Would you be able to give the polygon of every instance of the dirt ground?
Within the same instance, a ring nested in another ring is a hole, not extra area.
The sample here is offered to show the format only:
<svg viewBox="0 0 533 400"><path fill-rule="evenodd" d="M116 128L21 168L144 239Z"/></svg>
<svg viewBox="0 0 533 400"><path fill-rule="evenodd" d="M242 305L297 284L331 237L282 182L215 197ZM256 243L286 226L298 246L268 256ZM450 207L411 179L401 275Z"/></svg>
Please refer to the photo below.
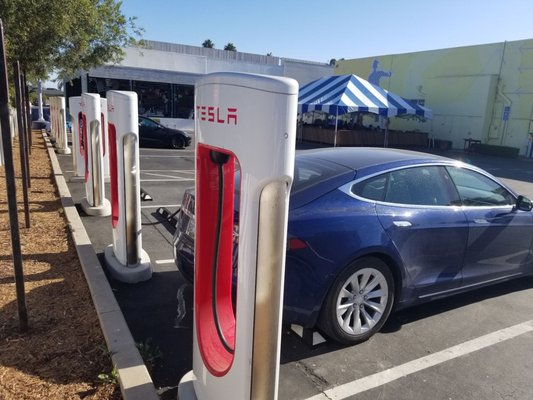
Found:
<svg viewBox="0 0 533 400"><path fill-rule="evenodd" d="M4 166L0 167L0 399L120 399L120 392L113 376L113 368L80 264L67 225L56 187L46 146L40 132L34 131L32 152L30 158L31 187L29 191L30 229L25 227L18 143L16 139L13 149L17 186L18 211L25 280L25 288L29 325L28 332L20 334L15 287L5 173Z"/></svg>

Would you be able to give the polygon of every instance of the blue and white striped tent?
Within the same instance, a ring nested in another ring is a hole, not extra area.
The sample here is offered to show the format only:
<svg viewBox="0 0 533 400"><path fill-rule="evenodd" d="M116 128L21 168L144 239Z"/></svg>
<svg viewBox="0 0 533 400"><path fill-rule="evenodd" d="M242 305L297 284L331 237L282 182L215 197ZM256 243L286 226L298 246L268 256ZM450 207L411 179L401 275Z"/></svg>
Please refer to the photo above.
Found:
<svg viewBox="0 0 533 400"><path fill-rule="evenodd" d="M300 113L315 111L321 111L338 116L353 112L369 112L385 117L389 117L405 115L415 115L425 118L433 118L431 109L418 105L369 82L355 75L341 75L321 78L301 87L299 92L298 109Z"/></svg>

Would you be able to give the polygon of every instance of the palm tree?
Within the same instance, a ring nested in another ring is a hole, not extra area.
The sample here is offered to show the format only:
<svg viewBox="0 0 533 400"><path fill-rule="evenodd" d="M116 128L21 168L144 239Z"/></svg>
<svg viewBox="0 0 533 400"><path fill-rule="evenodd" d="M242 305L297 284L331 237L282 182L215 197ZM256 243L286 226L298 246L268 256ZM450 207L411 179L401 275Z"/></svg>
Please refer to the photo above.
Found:
<svg viewBox="0 0 533 400"><path fill-rule="evenodd" d="M207 39L202 43L202 47L207 48L214 48L215 44L209 39Z"/></svg>
<svg viewBox="0 0 533 400"><path fill-rule="evenodd" d="M225 45L224 50L233 51L237 52L237 49L233 43L229 42L229 43Z"/></svg>

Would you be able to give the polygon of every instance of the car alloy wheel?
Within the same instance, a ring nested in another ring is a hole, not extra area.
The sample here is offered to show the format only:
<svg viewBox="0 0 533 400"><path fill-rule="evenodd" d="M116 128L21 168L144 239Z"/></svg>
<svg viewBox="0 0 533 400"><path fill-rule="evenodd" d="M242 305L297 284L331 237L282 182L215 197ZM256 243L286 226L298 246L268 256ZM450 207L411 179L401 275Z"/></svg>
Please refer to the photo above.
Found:
<svg viewBox="0 0 533 400"><path fill-rule="evenodd" d="M367 340L382 327L391 311L394 298L394 282L388 266L380 259L373 257L365 257L355 262L345 269L337 278L332 286L322 310L319 325L330 338L345 344L354 344Z"/></svg>
<svg viewBox="0 0 533 400"><path fill-rule="evenodd" d="M175 136L171 139L171 147L174 149L179 149L184 148L184 141L181 137Z"/></svg>

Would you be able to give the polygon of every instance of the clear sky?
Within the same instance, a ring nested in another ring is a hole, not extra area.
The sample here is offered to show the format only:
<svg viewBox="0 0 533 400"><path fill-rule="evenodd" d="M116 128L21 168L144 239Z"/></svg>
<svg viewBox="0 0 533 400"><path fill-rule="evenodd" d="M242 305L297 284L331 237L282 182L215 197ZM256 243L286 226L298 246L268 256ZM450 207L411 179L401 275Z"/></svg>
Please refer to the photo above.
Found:
<svg viewBox="0 0 533 400"><path fill-rule="evenodd" d="M215 47L221 49L231 41L239 51L261 54L271 53L275 56L323 62L328 62L332 58L343 58L347 59L516 40L533 38L533 0L369 0L365 1L351 0L338 1L268 0L259 1L247 0L123 0L122 11L128 17L137 17L137 25L145 29L143 38L153 40L200 46L204 40L209 39L215 43Z"/></svg>

